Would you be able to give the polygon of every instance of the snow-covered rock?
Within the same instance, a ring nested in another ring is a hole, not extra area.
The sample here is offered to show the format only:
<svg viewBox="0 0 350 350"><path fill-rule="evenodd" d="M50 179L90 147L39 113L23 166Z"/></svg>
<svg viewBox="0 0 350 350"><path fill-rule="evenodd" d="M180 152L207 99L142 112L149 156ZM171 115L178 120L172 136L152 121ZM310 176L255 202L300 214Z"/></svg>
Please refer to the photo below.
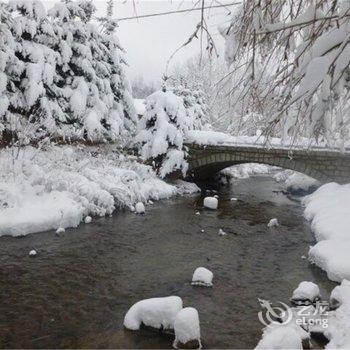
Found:
<svg viewBox="0 0 350 350"><path fill-rule="evenodd" d="M336 309L341 306L341 305L346 304L348 305L350 310L350 281L344 279L341 284L341 285L335 287L332 291L330 297L330 306L332 309ZM350 323L350 318L349 321Z"/></svg>
<svg viewBox="0 0 350 350"><path fill-rule="evenodd" d="M205 197L203 203L204 207L215 210L218 208L218 199L214 197Z"/></svg>
<svg viewBox="0 0 350 350"><path fill-rule="evenodd" d="M145 207L143 203L142 202L138 202L137 204L136 202L135 209L136 213L139 214L144 214L145 212Z"/></svg>
<svg viewBox="0 0 350 350"><path fill-rule="evenodd" d="M309 339L309 334L304 330L300 327L292 323L286 324L272 324L268 326L264 329L262 338L256 347L256 349L264 349L268 350L275 349L279 349L283 350L288 349L303 349L303 341Z"/></svg>
<svg viewBox="0 0 350 350"><path fill-rule="evenodd" d="M56 235L57 233L58 235L65 232L65 229L63 227L59 227L56 231Z"/></svg>
<svg viewBox="0 0 350 350"><path fill-rule="evenodd" d="M193 194L201 191L199 187L194 183L179 179L175 181L174 183L175 187L176 185L177 193L181 195L189 194Z"/></svg>
<svg viewBox="0 0 350 350"><path fill-rule="evenodd" d="M29 256L33 257L37 255L37 251L33 249L33 251L32 249L29 253Z"/></svg>
<svg viewBox="0 0 350 350"><path fill-rule="evenodd" d="M307 281L302 281L299 285L293 292L293 294L291 300L294 304L302 305L306 305L312 303L313 303L320 298L320 292L319 288L315 283Z"/></svg>
<svg viewBox="0 0 350 350"><path fill-rule="evenodd" d="M84 219L84 223L87 224L91 223L92 221L92 217L90 216L86 216Z"/></svg>
<svg viewBox="0 0 350 350"><path fill-rule="evenodd" d="M320 182L306 175L296 172L294 172L294 173L287 177L287 178L285 182L288 191L294 194L301 194L301 195L309 193L311 191L315 190L320 186Z"/></svg>
<svg viewBox="0 0 350 350"><path fill-rule="evenodd" d="M195 285L211 287L212 286L213 274L211 271L206 268L202 267L197 267L193 274L192 281L192 283L190 284Z"/></svg>
<svg viewBox="0 0 350 350"><path fill-rule="evenodd" d="M270 173L274 168L271 166L263 164L253 163L247 163L245 164L241 164L232 166L221 171L220 174L223 175L228 178L237 179L241 179L248 178L253 175L266 174Z"/></svg>
<svg viewBox="0 0 350 350"><path fill-rule="evenodd" d="M233 197L233 198L230 199L230 201L237 201L238 199Z"/></svg>
<svg viewBox="0 0 350 350"><path fill-rule="evenodd" d="M176 348L190 348L192 349L197 348L201 348L200 331L200 325L198 312L195 308L191 307L187 307L180 310L176 316L174 324L175 338L173 346Z"/></svg>
<svg viewBox="0 0 350 350"><path fill-rule="evenodd" d="M267 226L270 228L279 226L279 224L277 218L274 218L270 220Z"/></svg>
<svg viewBox="0 0 350 350"><path fill-rule="evenodd" d="M171 296L167 297L163 297L147 299L142 300L134 304L127 312L124 319L124 326L131 330L139 330L141 325L141 324L155 328L171 329L174 328L174 324L175 318L178 313L183 307L183 303L181 298L177 296Z"/></svg>
<svg viewBox="0 0 350 350"><path fill-rule="evenodd" d="M226 236L227 234L224 230L220 228L218 232L218 235L221 236Z"/></svg>
<svg viewBox="0 0 350 350"><path fill-rule="evenodd" d="M196 211L195 215L201 215L199 211Z"/></svg>

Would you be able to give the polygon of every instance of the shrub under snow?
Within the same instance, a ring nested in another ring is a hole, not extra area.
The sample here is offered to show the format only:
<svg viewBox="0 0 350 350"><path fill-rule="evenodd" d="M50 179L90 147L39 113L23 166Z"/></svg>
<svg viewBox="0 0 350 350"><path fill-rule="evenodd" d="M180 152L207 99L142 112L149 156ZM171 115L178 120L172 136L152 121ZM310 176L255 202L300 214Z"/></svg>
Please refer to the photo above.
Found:
<svg viewBox="0 0 350 350"><path fill-rule="evenodd" d="M168 297L154 298L141 300L133 305L126 314L124 320L124 326L131 330L139 330L141 325L141 324L160 329L170 329L174 328L174 324L175 318L178 313L183 307L183 303L181 298L177 296L170 296Z"/></svg>
<svg viewBox="0 0 350 350"><path fill-rule="evenodd" d="M59 228L76 227L88 216L100 216L109 215L116 209L124 207L132 208L134 204L141 201L146 203L148 199L157 200L170 197L178 193L190 193L195 189L179 183L175 186L166 183L159 179L150 167L138 163L131 157L126 157L113 152L113 146L91 147L50 146L45 151L30 147L6 149L0 151L0 235L19 235Z"/></svg>

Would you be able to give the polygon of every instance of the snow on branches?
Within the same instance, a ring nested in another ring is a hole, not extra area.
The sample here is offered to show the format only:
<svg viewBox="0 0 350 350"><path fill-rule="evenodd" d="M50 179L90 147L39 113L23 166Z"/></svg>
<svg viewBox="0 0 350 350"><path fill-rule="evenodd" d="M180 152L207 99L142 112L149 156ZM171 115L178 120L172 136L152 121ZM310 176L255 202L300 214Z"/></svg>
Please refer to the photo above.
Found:
<svg viewBox="0 0 350 350"><path fill-rule="evenodd" d="M285 133L294 134L299 133L310 136L324 136L330 145L334 138L346 137L350 119L345 117L349 114L350 38L350 2L346 0L340 1L321 0L317 1L291 0L276 1L264 0L245 1L233 15L232 22L220 30L226 40L226 59L234 68L242 65L245 73L241 83L244 96L253 88L257 91L257 100L265 103L265 113L270 116L270 133L281 121L284 125Z"/></svg>
<svg viewBox="0 0 350 350"><path fill-rule="evenodd" d="M125 143L130 132L135 128L136 118L129 87L124 71L123 50L114 34L111 26L101 32L91 21L95 9L91 1L64 1L56 3L47 13L39 0L12 0L7 3L0 2L0 15L1 19L0 30L0 137L23 144L49 137L55 139L81 139L93 141L112 141Z"/></svg>

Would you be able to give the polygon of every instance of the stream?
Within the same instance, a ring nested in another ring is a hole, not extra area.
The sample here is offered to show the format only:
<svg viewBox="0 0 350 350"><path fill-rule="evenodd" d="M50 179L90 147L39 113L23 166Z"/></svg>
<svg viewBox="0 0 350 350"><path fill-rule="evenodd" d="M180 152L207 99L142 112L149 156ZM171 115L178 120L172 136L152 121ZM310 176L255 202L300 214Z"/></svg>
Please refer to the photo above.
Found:
<svg viewBox="0 0 350 350"><path fill-rule="evenodd" d="M95 219L91 224L82 224L78 229L69 229L58 237L53 231L28 235L20 238L0 237L0 348L172 348L172 334L156 332L147 329L137 332L123 329L123 316L132 304L144 298L174 295L182 297L184 305L196 307L200 317L203 348L254 348L261 336L263 326L258 319L258 313L261 309L257 298L288 303L291 293L301 281L308 280L318 284L323 296L327 297L335 284L328 280L325 273L302 257L315 242L308 224L303 217L301 204L283 194L284 185L276 183L270 176L257 176L246 179L236 180L232 186L218 187L219 209L215 211L202 209L203 194L160 201L146 207L146 215L139 215L126 211L117 213L111 217ZM190 284L193 272L199 266L207 267L214 273L213 288L195 287ZM272 229L266 228L270 218L278 218L280 226ZM37 257L29 257L28 252L34 248L38 251ZM226 236L217 235L220 228L227 232ZM231 201L230 197L236 197L239 201ZM194 215L198 209L202 215Z"/></svg>

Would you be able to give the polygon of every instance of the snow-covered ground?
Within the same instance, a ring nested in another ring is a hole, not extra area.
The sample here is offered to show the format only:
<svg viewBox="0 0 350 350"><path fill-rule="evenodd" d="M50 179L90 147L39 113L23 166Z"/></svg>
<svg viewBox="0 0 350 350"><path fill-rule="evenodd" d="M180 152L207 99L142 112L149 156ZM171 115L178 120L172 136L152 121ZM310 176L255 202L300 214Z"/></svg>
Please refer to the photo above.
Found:
<svg viewBox="0 0 350 350"><path fill-rule="evenodd" d="M322 186L312 194L306 197L303 201L306 207L304 213L306 218L311 221L311 226L318 243L309 250L309 259L327 272L328 277L332 280L340 282L344 279L350 280L350 261L349 257L350 247L350 218L349 214L350 202L350 184L342 185L334 183L329 183Z"/></svg>
<svg viewBox="0 0 350 350"><path fill-rule="evenodd" d="M195 185L181 181L176 185L167 184L156 176L151 167L138 163L135 157L128 157L117 153L113 146L90 147L82 146L50 146L45 150L41 150L31 147L4 149L0 151L0 235L11 235L15 236L52 229L76 227L89 215L94 216L100 216L111 215L115 209L126 207L132 209L134 204L138 202L146 203L148 199L157 200L179 194L192 193L199 190Z"/></svg>

